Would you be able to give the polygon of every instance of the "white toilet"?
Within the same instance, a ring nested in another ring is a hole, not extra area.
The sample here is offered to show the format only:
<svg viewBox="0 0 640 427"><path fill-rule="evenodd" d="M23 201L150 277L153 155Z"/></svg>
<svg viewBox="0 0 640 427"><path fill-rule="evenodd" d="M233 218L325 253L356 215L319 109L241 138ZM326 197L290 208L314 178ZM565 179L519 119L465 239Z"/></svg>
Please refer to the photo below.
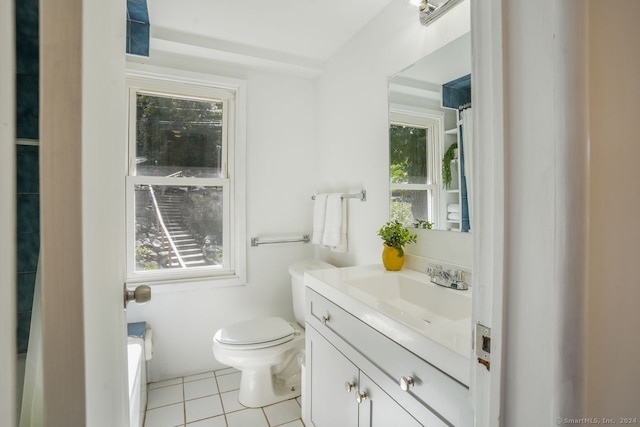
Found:
<svg viewBox="0 0 640 427"><path fill-rule="evenodd" d="M292 323L278 317L259 318L233 324L217 331L213 340L213 352L216 359L223 364L234 367L242 372L238 399L241 404L248 407L261 407L298 396L301 392L301 366L304 356L304 321L305 305L303 272L336 267L321 261L307 260L291 264L290 269L294 313L298 324Z"/></svg>

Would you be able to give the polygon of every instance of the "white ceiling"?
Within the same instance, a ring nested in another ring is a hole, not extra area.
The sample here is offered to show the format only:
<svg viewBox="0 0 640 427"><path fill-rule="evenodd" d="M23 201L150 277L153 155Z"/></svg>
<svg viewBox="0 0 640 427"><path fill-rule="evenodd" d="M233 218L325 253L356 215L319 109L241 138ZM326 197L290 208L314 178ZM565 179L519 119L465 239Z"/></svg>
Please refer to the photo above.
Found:
<svg viewBox="0 0 640 427"><path fill-rule="evenodd" d="M156 33L173 34L192 36L213 46L225 46L225 50L246 50L250 48L316 62L323 62L333 55L338 49L392 1L408 2L408 0L273 0L269 1L247 0L148 0L152 35Z"/></svg>

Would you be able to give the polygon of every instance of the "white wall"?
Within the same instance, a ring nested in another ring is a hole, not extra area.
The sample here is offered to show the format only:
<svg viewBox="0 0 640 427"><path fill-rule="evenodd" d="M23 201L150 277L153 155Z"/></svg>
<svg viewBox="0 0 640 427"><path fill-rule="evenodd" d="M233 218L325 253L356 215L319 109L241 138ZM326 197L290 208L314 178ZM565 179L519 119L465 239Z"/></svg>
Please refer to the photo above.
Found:
<svg viewBox="0 0 640 427"><path fill-rule="evenodd" d="M351 191L367 190L367 202L349 201L349 249L347 254L338 254L322 249L318 250L318 257L340 266L379 263L382 245L376 231L389 219L388 146L388 78L447 43L470 31L469 1L462 2L443 17L427 27L419 25L417 9L407 2L394 1L366 26L326 63L326 70L318 80L317 103L318 107L318 143L315 151L319 162L318 173L315 182L318 191Z"/></svg>
<svg viewBox="0 0 640 427"><path fill-rule="evenodd" d="M640 299L640 281L636 272L639 258L640 227L636 219L640 217L640 193L637 186L640 181L640 146L638 142L638 102L640 98L640 81L636 78L640 65L640 54L636 44L640 37L640 3L634 0L616 1L615 7L593 0L589 4L590 11L589 62L591 147L590 166L589 286L588 325L588 412L592 417L640 417L638 401L640 394L640 369L637 364L640 351L640 311L637 304Z"/></svg>
<svg viewBox="0 0 640 427"><path fill-rule="evenodd" d="M264 315L277 315L293 321L293 315L288 265L297 260L314 257L312 245L300 243L251 247L249 239L254 236L277 235L298 235L311 232L314 159L310 156L315 142L314 83L311 79L250 69L198 59L157 54L152 53L151 64L171 68L187 67L191 71L246 80L247 86L247 141L246 145L247 179L247 241L242 243L247 245L247 285L216 288L204 283L200 289L189 286L189 291L182 291L172 286L154 288L151 302L143 306L129 305L128 321L146 321L154 331L154 355L149 364L151 381L215 369L221 366L214 358L211 348L214 333L226 324Z"/></svg>
<svg viewBox="0 0 640 427"><path fill-rule="evenodd" d="M405 246L405 252L408 256L426 258L430 260L429 262L439 262L456 265L470 271L473 264L473 241L474 235L470 233L455 232L440 230L423 230L417 229L411 231L418 236L416 243ZM406 264L411 268L424 271L424 267L419 267L424 263ZM410 267L414 265L419 268Z"/></svg>

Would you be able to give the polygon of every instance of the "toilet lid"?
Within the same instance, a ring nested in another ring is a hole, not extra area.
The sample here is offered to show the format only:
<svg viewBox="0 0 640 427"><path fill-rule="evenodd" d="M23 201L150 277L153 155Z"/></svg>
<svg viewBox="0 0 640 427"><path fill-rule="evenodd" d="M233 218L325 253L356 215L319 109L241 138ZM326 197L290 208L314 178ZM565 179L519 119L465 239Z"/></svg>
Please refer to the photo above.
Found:
<svg viewBox="0 0 640 427"><path fill-rule="evenodd" d="M254 319L233 324L221 329L217 340L223 344L238 345L259 344L282 339L293 335L295 330L288 322L281 318L277 317L269 317L267 318Z"/></svg>

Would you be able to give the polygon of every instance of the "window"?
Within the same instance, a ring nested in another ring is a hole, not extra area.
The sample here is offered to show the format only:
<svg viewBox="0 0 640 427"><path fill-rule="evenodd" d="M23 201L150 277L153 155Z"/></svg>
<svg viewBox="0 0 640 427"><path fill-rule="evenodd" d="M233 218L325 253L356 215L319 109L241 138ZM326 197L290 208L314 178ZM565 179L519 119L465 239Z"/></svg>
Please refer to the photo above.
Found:
<svg viewBox="0 0 640 427"><path fill-rule="evenodd" d="M406 225L414 223L418 219L436 223L439 201L439 193L437 183L439 179L438 157L440 134L442 130L442 117L430 117L413 113L401 113L392 111L390 115L390 171L390 220L397 220Z"/></svg>
<svg viewBox="0 0 640 427"><path fill-rule="evenodd" d="M129 96L129 165L126 183L127 195L127 273L129 281L144 280L164 280L210 276L227 277L236 275L238 260L238 226L235 203L235 91L230 89L138 77L131 77L128 82Z"/></svg>

